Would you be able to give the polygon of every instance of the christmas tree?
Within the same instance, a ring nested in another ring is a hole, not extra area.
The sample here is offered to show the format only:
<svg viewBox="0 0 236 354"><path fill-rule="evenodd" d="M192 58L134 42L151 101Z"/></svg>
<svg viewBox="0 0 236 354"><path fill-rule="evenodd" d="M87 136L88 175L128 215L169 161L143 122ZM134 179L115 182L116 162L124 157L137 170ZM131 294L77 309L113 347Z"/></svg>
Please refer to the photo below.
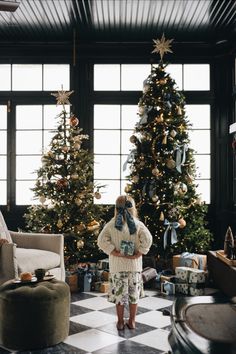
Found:
<svg viewBox="0 0 236 354"><path fill-rule="evenodd" d="M170 47L171 40L165 40L164 34L160 40L155 40L155 48L153 52L160 53L161 59L157 66L152 65L151 73L144 82L143 94L139 101L138 107L140 119L136 125L133 134L129 140L135 145L127 160L130 164L130 173L128 177L129 181L125 188L125 192L129 194L135 199L140 219L146 224L153 236L153 244L149 254L162 258L168 258L173 254L181 253L185 251L203 253L210 247L211 235L206 226L205 218L207 206L201 203L200 195L196 191L196 186L194 180L196 173L194 152L190 147L188 132L190 125L185 112L185 100L183 94L177 90L176 83L166 71L166 66L163 62L164 53L171 52Z"/></svg>
<svg viewBox="0 0 236 354"><path fill-rule="evenodd" d="M62 105L62 110L58 117L58 127L51 141L48 151L43 154L42 159L42 165L37 171L37 177L35 186L33 189L35 198L41 203L30 206L25 216L26 224L26 228L33 232L56 233L63 233L65 238L65 257L66 267L70 268L74 263L95 260L105 256L99 250L97 246L97 237L101 228L103 223L102 216L105 210L104 207L94 204L94 198L99 199L101 198L100 190L101 186L95 186L93 182L93 154L86 149L82 147L88 138L88 135L82 134L82 130L79 126L79 119L74 115L67 112L65 108L65 104L70 104L69 97L73 91L67 92L62 90L53 95L57 98L57 104Z"/></svg>

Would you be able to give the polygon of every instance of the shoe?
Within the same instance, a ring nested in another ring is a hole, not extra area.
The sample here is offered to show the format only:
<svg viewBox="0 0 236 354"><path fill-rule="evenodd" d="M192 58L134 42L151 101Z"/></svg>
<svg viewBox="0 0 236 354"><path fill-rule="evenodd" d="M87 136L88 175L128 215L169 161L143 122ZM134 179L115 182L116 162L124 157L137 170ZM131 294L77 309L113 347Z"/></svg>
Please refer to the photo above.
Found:
<svg viewBox="0 0 236 354"><path fill-rule="evenodd" d="M126 326L131 330L137 328L134 326L131 326L127 321Z"/></svg>
<svg viewBox="0 0 236 354"><path fill-rule="evenodd" d="M124 324L120 326L120 324L119 326L117 322L116 326L118 331L123 330L124 330L125 326Z"/></svg>

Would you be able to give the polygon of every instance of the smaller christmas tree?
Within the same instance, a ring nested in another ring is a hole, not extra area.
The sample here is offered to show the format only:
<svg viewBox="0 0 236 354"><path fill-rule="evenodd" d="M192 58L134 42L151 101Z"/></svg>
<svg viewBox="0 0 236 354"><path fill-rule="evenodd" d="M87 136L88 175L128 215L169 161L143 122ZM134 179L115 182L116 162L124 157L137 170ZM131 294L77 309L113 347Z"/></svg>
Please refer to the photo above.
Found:
<svg viewBox="0 0 236 354"><path fill-rule="evenodd" d="M42 165L37 171L37 177L35 186L33 189L35 197L41 203L29 207L25 217L27 229L33 232L56 233L63 233L65 238L65 260L67 269L81 261L87 261L96 260L104 256L99 250L97 246L97 237L102 226L103 222L102 216L105 211L105 207L94 204L94 198L99 199L101 198L100 190L101 186L95 186L93 180L93 165L94 161L93 154L83 147L85 141L89 139L88 135L82 134L82 130L79 126L79 119L74 115L67 112L65 108L65 104L70 104L69 97L73 91L67 92L62 90L53 95L57 98L57 104L62 105L62 110L57 118L59 122L57 130L51 141L48 151L43 154L42 159Z"/></svg>

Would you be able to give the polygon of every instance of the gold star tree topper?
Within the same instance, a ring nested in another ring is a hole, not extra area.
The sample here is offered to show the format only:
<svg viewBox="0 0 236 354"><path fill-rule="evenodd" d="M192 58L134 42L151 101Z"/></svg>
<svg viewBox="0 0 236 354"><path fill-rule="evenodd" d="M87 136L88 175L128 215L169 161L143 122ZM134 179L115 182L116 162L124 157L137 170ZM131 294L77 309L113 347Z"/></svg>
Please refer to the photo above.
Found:
<svg viewBox="0 0 236 354"><path fill-rule="evenodd" d="M173 52L170 48L170 44L172 43L173 39L167 40L166 41L165 37L163 33L162 36L161 40L157 39L155 40L153 39L154 44L154 48L156 48L151 52L154 53L159 53L162 61L164 54L168 52L173 53Z"/></svg>
<svg viewBox="0 0 236 354"><path fill-rule="evenodd" d="M51 93L52 96L56 97L57 103L57 105L63 105L67 104L70 105L71 103L69 101L69 96L75 91L71 90L73 91L64 91L63 88L60 92L59 90L58 93Z"/></svg>

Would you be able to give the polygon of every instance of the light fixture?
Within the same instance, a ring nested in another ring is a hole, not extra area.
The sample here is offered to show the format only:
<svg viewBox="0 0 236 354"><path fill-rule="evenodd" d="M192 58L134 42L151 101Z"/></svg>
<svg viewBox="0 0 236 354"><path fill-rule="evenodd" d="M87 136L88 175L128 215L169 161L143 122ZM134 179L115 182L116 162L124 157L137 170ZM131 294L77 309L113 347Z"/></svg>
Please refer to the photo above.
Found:
<svg viewBox="0 0 236 354"><path fill-rule="evenodd" d="M20 4L20 2L12 1L8 1L0 0L0 11L3 11L12 12L16 11Z"/></svg>

